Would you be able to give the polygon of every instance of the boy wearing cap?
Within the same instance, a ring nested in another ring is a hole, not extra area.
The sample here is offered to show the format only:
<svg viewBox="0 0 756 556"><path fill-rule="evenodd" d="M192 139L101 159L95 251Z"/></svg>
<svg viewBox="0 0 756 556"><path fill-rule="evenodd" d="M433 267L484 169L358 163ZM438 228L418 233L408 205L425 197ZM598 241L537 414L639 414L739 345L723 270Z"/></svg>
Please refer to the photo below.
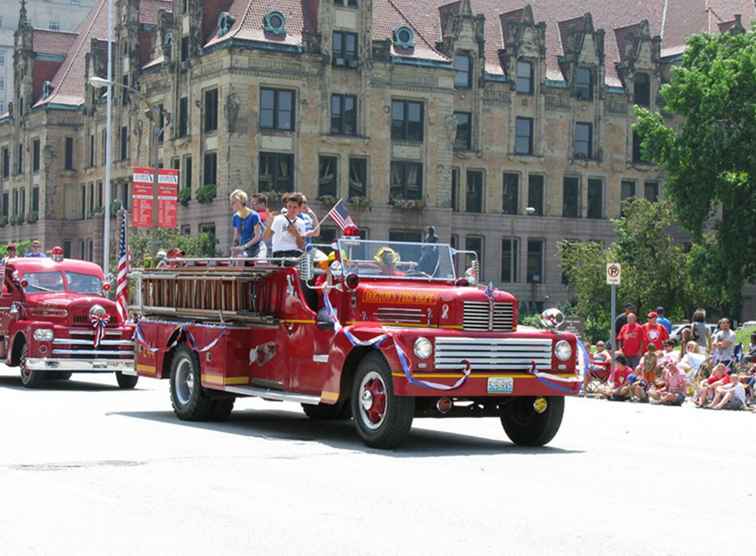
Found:
<svg viewBox="0 0 756 556"><path fill-rule="evenodd" d="M621 353L615 354L614 367L605 386L598 393L605 398L616 401L625 401L630 397L632 384L627 380L632 375L632 370L628 365L628 359Z"/></svg>
<svg viewBox="0 0 756 556"><path fill-rule="evenodd" d="M712 409L723 409L738 410L744 408L746 402L745 389L734 370L728 370L729 384L724 384L716 388L716 393L714 398L708 407Z"/></svg>
<svg viewBox="0 0 756 556"><path fill-rule="evenodd" d="M657 322L658 317L656 312L649 312L647 315L648 319L647 323L643 325L644 332L648 343L654 345L656 350L662 351L664 341L668 339L669 335L665 327Z"/></svg>

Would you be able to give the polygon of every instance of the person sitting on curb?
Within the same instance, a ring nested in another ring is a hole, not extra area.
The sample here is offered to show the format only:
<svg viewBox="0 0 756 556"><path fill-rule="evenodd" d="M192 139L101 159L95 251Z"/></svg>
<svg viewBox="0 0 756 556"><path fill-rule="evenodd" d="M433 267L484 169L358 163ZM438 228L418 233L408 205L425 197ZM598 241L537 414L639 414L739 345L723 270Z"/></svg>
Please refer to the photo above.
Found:
<svg viewBox="0 0 756 556"><path fill-rule="evenodd" d="M728 371L729 382L721 385L716 388L716 392L713 400L707 407L713 409L721 410L722 409L739 410L744 408L746 402L745 389L734 369Z"/></svg>
<svg viewBox="0 0 756 556"><path fill-rule="evenodd" d="M689 381L693 381L698 373L702 364L706 361L706 356L700 352L700 348L696 342L691 340L692 341L687 342L685 355L680 359L679 366L682 371L685 372Z"/></svg>
<svg viewBox="0 0 756 556"><path fill-rule="evenodd" d="M649 395L651 399L662 405L680 406L684 403L688 384L686 375L680 371L678 367L673 363L669 363L664 371L663 381L649 390Z"/></svg>
<svg viewBox="0 0 756 556"><path fill-rule="evenodd" d="M708 403L709 399L715 395L716 388L730 382L729 377L727 374L727 368L722 364L717 364L712 371L710 376L700 382L698 393L696 397L695 404L698 407L702 407Z"/></svg>
<svg viewBox="0 0 756 556"><path fill-rule="evenodd" d="M621 353L616 353L614 360L614 367L610 375L606 385L604 385L598 393L604 398L615 401L626 401L630 396L631 385L628 381L628 377L631 375L632 371L628 364L627 358Z"/></svg>
<svg viewBox="0 0 756 556"><path fill-rule="evenodd" d="M596 352L590 355L590 367L584 374L583 395L587 395L588 387L591 380L596 379L600 380L604 382L608 379L611 360L611 355L607 349L603 341L596 342Z"/></svg>

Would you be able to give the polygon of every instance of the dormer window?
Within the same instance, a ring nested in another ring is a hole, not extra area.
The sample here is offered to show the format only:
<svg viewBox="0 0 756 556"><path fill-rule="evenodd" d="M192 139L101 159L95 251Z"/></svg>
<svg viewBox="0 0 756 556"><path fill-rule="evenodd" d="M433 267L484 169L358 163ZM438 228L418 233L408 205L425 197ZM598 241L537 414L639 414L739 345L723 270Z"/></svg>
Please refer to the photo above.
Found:
<svg viewBox="0 0 756 556"><path fill-rule="evenodd" d="M575 75L575 95L578 100L593 100L593 73L591 69L586 67L577 67Z"/></svg>
<svg viewBox="0 0 756 556"><path fill-rule="evenodd" d="M472 64L470 56L463 54L458 54L454 56L455 82L455 88L460 89L466 89L472 87Z"/></svg>
<svg viewBox="0 0 756 556"><path fill-rule="evenodd" d="M228 12L220 12L218 19L218 24L217 35L220 37L228 33L231 29L236 19Z"/></svg>
<svg viewBox="0 0 756 556"><path fill-rule="evenodd" d="M358 8L358 1L356 0L334 0L334 4L339 7Z"/></svg>
<svg viewBox="0 0 756 556"><path fill-rule="evenodd" d="M264 30L269 33L282 36L286 34L285 26L286 20L285 16L281 12L273 11L265 15L263 19Z"/></svg>
<svg viewBox="0 0 756 556"><path fill-rule="evenodd" d="M633 84L634 90L633 92L634 104L643 107L649 107L651 94L650 91L651 88L649 75L645 73L637 73L633 79Z"/></svg>
<svg viewBox="0 0 756 556"><path fill-rule="evenodd" d="M46 99L52 94L53 90L53 86L51 81L47 80L43 82L42 95L43 99Z"/></svg>
<svg viewBox="0 0 756 556"><path fill-rule="evenodd" d="M400 26L393 31L393 41L396 48L405 49L412 49L415 45L415 40L414 31L410 27L404 26Z"/></svg>
<svg viewBox="0 0 756 556"><path fill-rule="evenodd" d="M516 69L516 79L515 88L518 93L529 94L533 94L533 80L534 74L532 62L522 60L517 62Z"/></svg>

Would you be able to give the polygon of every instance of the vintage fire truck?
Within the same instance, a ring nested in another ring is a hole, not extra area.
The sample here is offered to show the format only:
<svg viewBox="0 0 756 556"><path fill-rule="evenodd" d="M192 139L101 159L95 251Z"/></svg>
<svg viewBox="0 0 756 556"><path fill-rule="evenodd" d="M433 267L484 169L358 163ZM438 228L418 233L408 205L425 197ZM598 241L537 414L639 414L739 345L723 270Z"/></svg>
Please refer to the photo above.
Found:
<svg viewBox="0 0 756 556"><path fill-rule="evenodd" d="M118 385L126 389L134 388L138 380L133 363L133 325L127 325L117 311L115 303L105 296L107 290L102 269L96 264L84 261L63 259L61 248L54 248L52 258L13 258L6 261L2 270L4 278L0 298L0 354L8 366L19 367L22 384L30 388L39 387L47 379L68 380L73 373L115 373Z"/></svg>
<svg viewBox="0 0 756 556"><path fill-rule="evenodd" d="M139 278L141 298L137 311L143 315L135 331L136 369L141 376L170 379L170 397L176 415L183 420L225 419L231 413L236 396L256 396L266 400L298 402L312 419L353 418L357 431L368 446L394 448L408 435L414 417L499 417L507 435L516 444L536 446L549 442L560 428L566 396L577 392L575 335L556 331L518 328L518 302L512 295L473 283L475 272L457 278L457 258L472 256L440 243L429 244L367 241L348 237L337 241L330 265L306 256L300 260L174 259L164 268L144 272Z"/></svg>

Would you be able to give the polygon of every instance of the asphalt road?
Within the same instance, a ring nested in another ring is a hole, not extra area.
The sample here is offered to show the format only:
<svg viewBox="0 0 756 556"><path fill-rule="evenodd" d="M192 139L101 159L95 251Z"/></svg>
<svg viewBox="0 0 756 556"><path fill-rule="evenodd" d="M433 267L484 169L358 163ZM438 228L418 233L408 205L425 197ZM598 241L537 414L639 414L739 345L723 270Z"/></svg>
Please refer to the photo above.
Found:
<svg viewBox="0 0 756 556"><path fill-rule="evenodd" d="M166 383L142 379L135 391L119 391L111 376L75 375L74 380L39 391L24 390L13 373L0 368L0 555L20 555L295 554L343 555L506 554L752 554L756 543L753 512L756 483L756 414L723 412L569 399L562 429L548 448L523 450L509 443L497 420L417 420L408 443L400 450L385 453L363 447L349 423L317 424L309 421L297 406L242 399L228 424L185 424L171 413Z"/></svg>

